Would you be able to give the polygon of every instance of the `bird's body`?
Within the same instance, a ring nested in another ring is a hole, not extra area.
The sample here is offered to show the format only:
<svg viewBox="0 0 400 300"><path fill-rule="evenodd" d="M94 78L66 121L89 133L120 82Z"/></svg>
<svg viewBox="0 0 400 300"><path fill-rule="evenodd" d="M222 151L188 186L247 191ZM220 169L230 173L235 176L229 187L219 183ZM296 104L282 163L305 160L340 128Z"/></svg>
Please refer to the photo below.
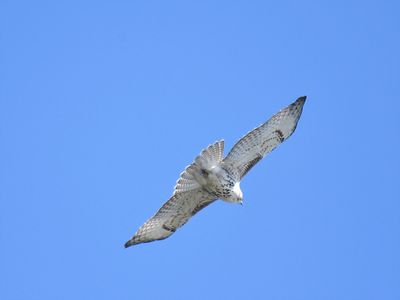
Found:
<svg viewBox="0 0 400 300"><path fill-rule="evenodd" d="M301 114L306 97L301 97L293 103L276 114L265 123L248 133L237 142L225 158L223 158L224 141L220 140L204 149L196 159L180 175L171 198L161 207L155 215L142 225L131 239L124 245L127 247L138 244L167 238L188 221L193 215L206 206L218 199L235 203L242 203L243 196L240 186L240 182L243 177L254 165L286 139L294 132Z"/></svg>
<svg viewBox="0 0 400 300"><path fill-rule="evenodd" d="M223 163L213 166L210 170L202 169L200 173L196 178L197 182L199 182L203 189L213 195L217 198L224 200L228 202L241 202L243 197L242 193L240 189L240 181L236 180L234 175L229 171L225 169Z"/></svg>

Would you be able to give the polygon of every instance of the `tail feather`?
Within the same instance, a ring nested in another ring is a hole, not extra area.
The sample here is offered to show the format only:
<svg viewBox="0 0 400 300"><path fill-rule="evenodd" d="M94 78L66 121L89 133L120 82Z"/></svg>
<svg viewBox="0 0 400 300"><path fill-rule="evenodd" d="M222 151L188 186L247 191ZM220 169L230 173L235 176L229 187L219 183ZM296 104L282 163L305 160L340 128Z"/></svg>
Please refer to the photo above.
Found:
<svg viewBox="0 0 400 300"><path fill-rule="evenodd" d="M206 149L202 150L201 154L200 155L196 157L195 162L198 166L205 169L209 169L216 165L220 163L223 157L224 140L220 140L208 146Z"/></svg>
<svg viewBox="0 0 400 300"><path fill-rule="evenodd" d="M220 140L210 145L199 154L196 158L192 164L187 167L180 175L180 177L177 182L174 191L174 193L190 191L200 187L200 185L195 178L195 173L199 173L200 169L204 169L208 170L217 165L222 161L223 157L224 141Z"/></svg>

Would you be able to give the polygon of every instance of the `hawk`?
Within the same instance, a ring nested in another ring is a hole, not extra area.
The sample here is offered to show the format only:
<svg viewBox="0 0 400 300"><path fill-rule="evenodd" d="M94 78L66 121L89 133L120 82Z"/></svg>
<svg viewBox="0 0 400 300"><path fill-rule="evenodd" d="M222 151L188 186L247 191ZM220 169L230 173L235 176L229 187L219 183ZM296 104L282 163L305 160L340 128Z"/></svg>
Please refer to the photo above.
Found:
<svg viewBox="0 0 400 300"><path fill-rule="evenodd" d="M268 121L249 132L236 143L225 158L223 157L224 141L220 140L210 145L199 154L195 159L180 175L170 199L147 221L140 227L132 238L125 243L125 248L138 244L164 239L172 235L177 229L181 227L196 213L218 199L228 202L242 204L243 195L240 186L241 180L253 166L285 140L295 131L307 96L303 96L271 117Z"/></svg>

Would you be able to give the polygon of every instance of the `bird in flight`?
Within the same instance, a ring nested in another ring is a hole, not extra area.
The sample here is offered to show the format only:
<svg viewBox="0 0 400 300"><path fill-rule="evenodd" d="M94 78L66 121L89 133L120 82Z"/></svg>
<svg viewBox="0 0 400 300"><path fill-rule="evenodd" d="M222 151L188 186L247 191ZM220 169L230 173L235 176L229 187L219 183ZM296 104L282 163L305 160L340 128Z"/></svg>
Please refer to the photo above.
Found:
<svg viewBox="0 0 400 300"><path fill-rule="evenodd" d="M199 154L195 159L180 175L171 197L156 213L140 227L132 238L125 243L125 248L138 244L164 239L172 235L177 229L181 227L196 213L218 199L233 203L242 203L243 196L240 186L241 180L253 166L285 140L294 132L301 115L306 96L299 98L294 102L274 115L266 122L251 131L241 138L233 147L225 158L223 157L224 141L220 140L210 145Z"/></svg>

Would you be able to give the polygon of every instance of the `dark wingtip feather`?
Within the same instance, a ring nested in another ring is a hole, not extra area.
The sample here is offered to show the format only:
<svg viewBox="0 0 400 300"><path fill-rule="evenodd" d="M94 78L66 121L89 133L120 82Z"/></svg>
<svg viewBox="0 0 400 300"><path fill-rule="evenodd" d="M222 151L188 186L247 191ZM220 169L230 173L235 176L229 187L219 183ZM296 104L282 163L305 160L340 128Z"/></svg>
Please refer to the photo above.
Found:
<svg viewBox="0 0 400 300"><path fill-rule="evenodd" d="M131 240L127 241L124 245L125 248L127 248L133 245L135 243Z"/></svg>
<svg viewBox="0 0 400 300"><path fill-rule="evenodd" d="M296 101L297 102L303 102L304 104L305 100L306 102L307 96L303 96L299 97Z"/></svg>

